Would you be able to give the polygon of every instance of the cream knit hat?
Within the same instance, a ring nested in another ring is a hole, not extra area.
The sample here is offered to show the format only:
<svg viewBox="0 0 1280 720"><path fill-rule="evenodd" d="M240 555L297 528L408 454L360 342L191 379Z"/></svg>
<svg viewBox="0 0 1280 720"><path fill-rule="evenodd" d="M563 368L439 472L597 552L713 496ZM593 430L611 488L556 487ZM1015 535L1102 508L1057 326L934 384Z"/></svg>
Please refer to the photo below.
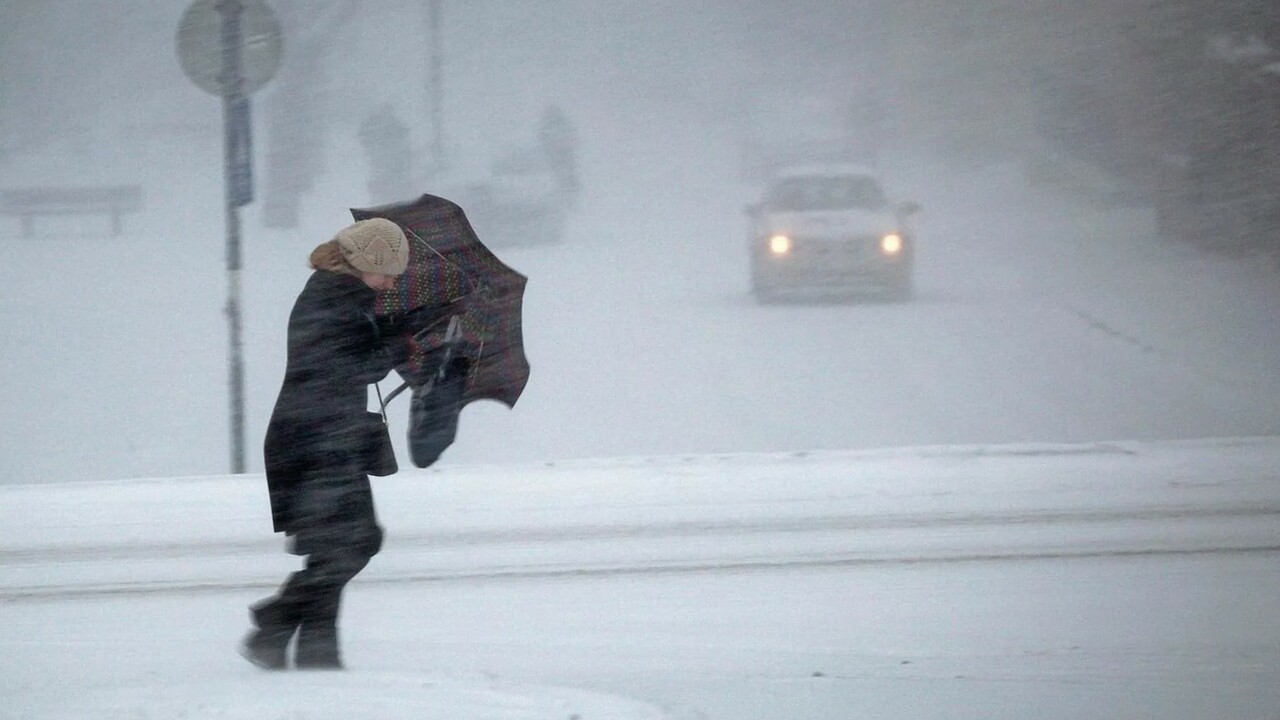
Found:
<svg viewBox="0 0 1280 720"><path fill-rule="evenodd" d="M394 276L402 274L407 267L409 251L408 243L405 234L397 224L384 218L373 218L359 221L341 230L335 238L346 260L356 269L365 272Z"/></svg>

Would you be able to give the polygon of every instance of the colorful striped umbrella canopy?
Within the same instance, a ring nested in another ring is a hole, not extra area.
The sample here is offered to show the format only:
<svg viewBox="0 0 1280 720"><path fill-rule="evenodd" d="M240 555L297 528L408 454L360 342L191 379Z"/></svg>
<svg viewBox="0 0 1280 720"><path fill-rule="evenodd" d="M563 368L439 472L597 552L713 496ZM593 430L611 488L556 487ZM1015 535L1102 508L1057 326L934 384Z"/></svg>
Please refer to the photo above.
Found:
<svg viewBox="0 0 1280 720"><path fill-rule="evenodd" d="M380 315L413 313L414 350L405 366L396 369L406 378L420 378L424 359L443 339L450 318L458 315L465 354L472 360L462 403L491 398L513 408L527 383L530 370L524 351L522 333L522 301L527 278L504 264L479 240L461 207L452 201L426 193L413 201L361 209L350 209L356 221L377 217L394 221L406 232L411 250L408 268L400 277L394 289L382 293L375 308Z"/></svg>

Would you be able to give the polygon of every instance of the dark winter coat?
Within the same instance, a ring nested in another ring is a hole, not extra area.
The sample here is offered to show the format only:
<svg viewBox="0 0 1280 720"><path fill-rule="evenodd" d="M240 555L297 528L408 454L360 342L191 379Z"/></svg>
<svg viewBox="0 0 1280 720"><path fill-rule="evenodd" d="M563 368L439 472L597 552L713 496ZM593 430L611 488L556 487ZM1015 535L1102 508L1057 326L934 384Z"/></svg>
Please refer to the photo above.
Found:
<svg viewBox="0 0 1280 720"><path fill-rule="evenodd" d="M363 441L362 422L367 409L369 384L382 380L403 357L387 348L374 317L375 292L359 278L345 273L315 270L295 303L289 319L285 378L269 423L264 444L265 466L275 532L294 533L306 528L313 512L302 509L302 486L322 484L343 494L353 490L368 496L368 478L358 453Z"/></svg>

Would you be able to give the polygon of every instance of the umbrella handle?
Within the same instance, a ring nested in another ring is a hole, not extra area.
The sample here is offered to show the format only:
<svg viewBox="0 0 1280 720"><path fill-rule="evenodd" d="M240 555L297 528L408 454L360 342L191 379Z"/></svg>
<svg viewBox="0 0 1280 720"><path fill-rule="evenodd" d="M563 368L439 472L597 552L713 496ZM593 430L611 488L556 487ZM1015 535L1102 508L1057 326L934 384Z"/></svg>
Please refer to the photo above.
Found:
<svg viewBox="0 0 1280 720"><path fill-rule="evenodd" d="M450 319L444 338L446 345L445 356L437 373L422 386L424 392L429 392L438 378L443 378L454 347L454 340L461 336L460 323L460 317L455 314ZM384 417L387 405L400 394L410 387L409 381L404 381L383 399L379 388L380 407Z"/></svg>
<svg viewBox="0 0 1280 720"><path fill-rule="evenodd" d="M451 317L443 339L445 350L444 355L440 362L439 367L431 382L438 378L442 380L451 360L455 345L455 340L461 336L459 316L455 314Z"/></svg>

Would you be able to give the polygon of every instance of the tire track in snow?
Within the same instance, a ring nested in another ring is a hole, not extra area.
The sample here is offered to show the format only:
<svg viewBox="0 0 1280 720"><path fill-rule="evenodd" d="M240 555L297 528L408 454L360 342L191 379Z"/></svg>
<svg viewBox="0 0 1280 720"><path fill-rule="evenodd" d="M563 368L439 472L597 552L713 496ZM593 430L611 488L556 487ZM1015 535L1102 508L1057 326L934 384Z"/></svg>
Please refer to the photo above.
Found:
<svg viewBox="0 0 1280 720"><path fill-rule="evenodd" d="M422 583L491 581L538 579L583 579L635 575L724 573L868 567L1064 560L1111 559L1280 554L1280 544L1177 548L1078 549L921 555L893 557L857 556L805 557L681 563L643 563L596 567L501 568L472 572L444 572L361 578L354 581L363 586L398 586ZM174 595L234 592L252 590L272 590L279 586L278 578L267 581L172 583L122 583L74 587L17 587L0 590L0 603L35 602L47 600L149 595Z"/></svg>
<svg viewBox="0 0 1280 720"><path fill-rule="evenodd" d="M1105 335L1119 342L1130 346L1145 354L1154 356L1183 369L1194 375L1223 388L1238 392L1242 391L1248 392L1250 388L1242 386L1238 379L1231 379L1149 342L1130 332L1121 329L1091 313L1079 307L1069 304L1063 304L1064 309L1070 314L1080 320L1090 329Z"/></svg>
<svg viewBox="0 0 1280 720"><path fill-rule="evenodd" d="M1185 505L1134 509L1030 510L1012 513L955 513L858 516L847 515L757 519L694 520L656 523L634 523L466 530L433 533L389 534L400 547L463 547L496 544L601 540L642 538L725 536L756 534L995 527L1031 525L1096 524L1126 521L1152 521L1280 517L1280 505L1219 506ZM0 565L158 558L233 557L279 552L280 540L274 535L262 540L206 542L116 544L36 547L0 551Z"/></svg>
<svg viewBox="0 0 1280 720"><path fill-rule="evenodd" d="M1033 510L995 514L915 514L675 521L666 523L484 530L394 537L394 548L375 573L365 573L360 582L370 585L400 585L408 583L604 577L622 575L748 572L925 564L1212 555L1280 552L1280 506L1235 504L1215 506L1163 506L1123 509ZM0 602L64 598L219 592L273 588L278 582L265 559L279 555L279 544L258 541L32 549L0 552L0 567L9 566L10 587L0 586ZM192 569L201 575L181 577Z"/></svg>

